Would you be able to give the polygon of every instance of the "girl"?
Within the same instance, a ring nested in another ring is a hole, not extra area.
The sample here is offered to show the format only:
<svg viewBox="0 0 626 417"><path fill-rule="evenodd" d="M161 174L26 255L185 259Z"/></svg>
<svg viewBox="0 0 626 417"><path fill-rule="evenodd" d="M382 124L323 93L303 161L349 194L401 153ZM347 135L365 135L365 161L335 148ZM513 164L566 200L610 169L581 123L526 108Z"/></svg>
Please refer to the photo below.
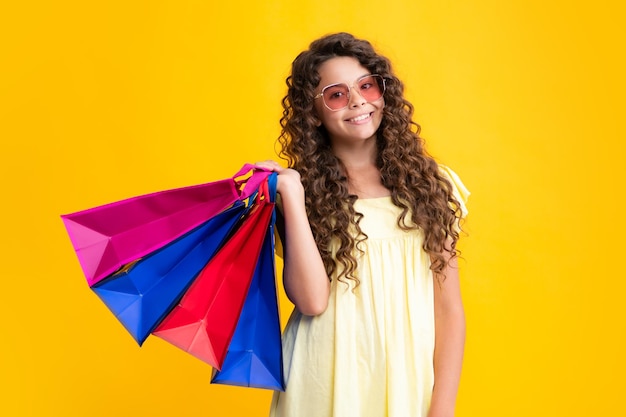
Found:
<svg viewBox="0 0 626 417"><path fill-rule="evenodd" d="M403 84L396 78L387 59L377 54L368 42L340 32L315 41L293 61L291 75L287 78L288 92L283 101L281 156L288 161L289 169L269 160L258 164L279 172L277 189L281 197L284 222L280 231L284 249L284 288L295 308L283 336L286 392L275 392L271 409L271 417L390 416L453 417L462 360L465 329L456 262L459 225L468 193L454 173L438 164L425 152L418 125L412 121L413 106L403 98Z"/></svg>

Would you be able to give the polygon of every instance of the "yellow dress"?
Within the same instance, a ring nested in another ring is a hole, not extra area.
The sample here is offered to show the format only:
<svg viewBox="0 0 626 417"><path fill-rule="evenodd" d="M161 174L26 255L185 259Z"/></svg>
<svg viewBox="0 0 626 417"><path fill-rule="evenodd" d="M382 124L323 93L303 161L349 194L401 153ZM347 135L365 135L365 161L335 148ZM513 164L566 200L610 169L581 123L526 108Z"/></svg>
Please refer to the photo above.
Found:
<svg viewBox="0 0 626 417"><path fill-rule="evenodd" d="M428 411L434 379L433 364L434 332L433 281L429 257L422 248L423 235L419 230L403 231L396 226L401 209L392 204L390 197L370 199L360 199L355 202L355 209L364 215L360 223L362 230L369 237L364 243L365 253L358 260L359 286L355 288L333 279L328 307L323 314L313 317L303 315L294 309L283 335L284 368L286 384L286 392L274 392L270 417L425 417ZM441 167L454 185L457 199L463 204L469 194L456 175L449 168Z"/></svg>

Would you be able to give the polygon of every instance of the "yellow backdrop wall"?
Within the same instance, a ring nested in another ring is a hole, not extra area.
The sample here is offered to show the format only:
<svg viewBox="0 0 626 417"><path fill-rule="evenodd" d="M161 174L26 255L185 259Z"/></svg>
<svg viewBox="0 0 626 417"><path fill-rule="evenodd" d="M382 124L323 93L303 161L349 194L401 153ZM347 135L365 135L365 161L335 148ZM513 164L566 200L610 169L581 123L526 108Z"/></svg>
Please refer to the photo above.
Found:
<svg viewBox="0 0 626 417"><path fill-rule="evenodd" d="M224 178L245 163L273 157L286 75L292 59L315 37L341 29L369 39L395 62L433 155L456 170L471 190L469 236L463 243L462 279L468 320L466 357L457 416L553 416L626 415L622 397L626 327L620 243L623 237L624 139L624 9L615 2L513 0L364 2L351 0L250 2L174 1L34 1L1 3L0 7L0 172L2 207L0 334L0 414L8 416L265 416L271 394L267 391L209 385L210 367L156 338L139 349L85 283L59 215L140 194ZM281 305L285 319L291 307L283 296Z"/></svg>

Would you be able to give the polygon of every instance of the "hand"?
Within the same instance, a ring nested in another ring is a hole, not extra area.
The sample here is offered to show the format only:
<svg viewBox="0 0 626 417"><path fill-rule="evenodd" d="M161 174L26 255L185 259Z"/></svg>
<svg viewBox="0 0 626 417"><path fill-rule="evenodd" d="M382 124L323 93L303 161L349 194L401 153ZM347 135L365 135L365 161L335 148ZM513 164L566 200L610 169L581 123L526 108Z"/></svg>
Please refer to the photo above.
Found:
<svg viewBox="0 0 626 417"><path fill-rule="evenodd" d="M299 173L295 170L290 168L285 168L275 161L271 160L265 160L267 161L256 162L255 165L268 169L278 174L277 191L281 196L285 193L289 193L296 190L299 191L303 191Z"/></svg>

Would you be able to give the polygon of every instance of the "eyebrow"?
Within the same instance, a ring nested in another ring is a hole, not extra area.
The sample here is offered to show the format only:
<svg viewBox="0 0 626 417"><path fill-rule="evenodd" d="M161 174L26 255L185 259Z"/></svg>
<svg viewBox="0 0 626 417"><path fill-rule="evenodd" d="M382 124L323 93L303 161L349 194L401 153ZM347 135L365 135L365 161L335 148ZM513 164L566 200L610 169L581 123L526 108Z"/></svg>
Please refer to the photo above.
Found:
<svg viewBox="0 0 626 417"><path fill-rule="evenodd" d="M343 82L333 82L326 84L321 87L320 91L321 93L321 90L329 86L340 84L344 84L350 86L351 86L349 83L345 82L341 81ZM355 80L354 78L353 82L354 82L362 78L373 74L370 72L358 76ZM320 84L321 86L321 81L318 85L318 88Z"/></svg>

